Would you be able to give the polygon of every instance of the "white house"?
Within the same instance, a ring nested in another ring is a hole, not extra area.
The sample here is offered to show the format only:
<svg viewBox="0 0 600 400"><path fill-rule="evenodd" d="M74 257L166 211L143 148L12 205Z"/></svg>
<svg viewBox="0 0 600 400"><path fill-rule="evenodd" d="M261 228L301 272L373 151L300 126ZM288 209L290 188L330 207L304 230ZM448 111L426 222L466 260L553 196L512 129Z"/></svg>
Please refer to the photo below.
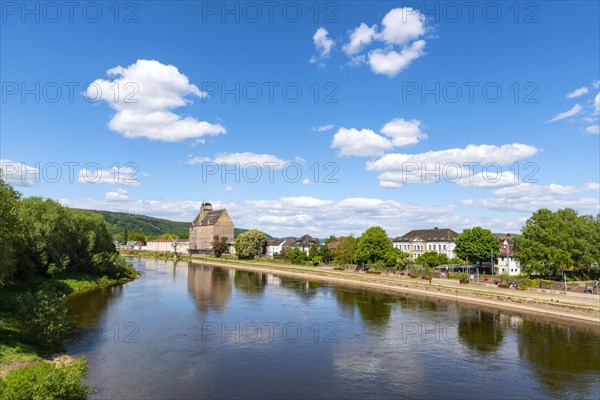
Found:
<svg viewBox="0 0 600 400"><path fill-rule="evenodd" d="M281 254L283 250L283 246L285 242L285 240L275 239L277 240L271 240L267 242L266 251L266 255L269 257L273 258L273 257Z"/></svg>
<svg viewBox="0 0 600 400"><path fill-rule="evenodd" d="M177 241L170 239L156 239L154 240L147 241L146 248L147 251L156 252L175 252L175 242L176 244L176 249L177 253L188 253L189 249L189 239L178 239Z"/></svg>
<svg viewBox="0 0 600 400"><path fill-rule="evenodd" d="M440 254L444 254L449 258L456 258L455 247L455 239L459 234L450 229L440 229L436 227L432 229L418 230L413 230L401 236L392 239L392 246L410 254L414 259L427 252L435 252Z"/></svg>
<svg viewBox="0 0 600 400"><path fill-rule="evenodd" d="M498 274L519 275L521 274L521 269L519 261L514 259L514 245L513 238L509 235L504 236L499 236L499 241L500 251L495 263L495 267Z"/></svg>

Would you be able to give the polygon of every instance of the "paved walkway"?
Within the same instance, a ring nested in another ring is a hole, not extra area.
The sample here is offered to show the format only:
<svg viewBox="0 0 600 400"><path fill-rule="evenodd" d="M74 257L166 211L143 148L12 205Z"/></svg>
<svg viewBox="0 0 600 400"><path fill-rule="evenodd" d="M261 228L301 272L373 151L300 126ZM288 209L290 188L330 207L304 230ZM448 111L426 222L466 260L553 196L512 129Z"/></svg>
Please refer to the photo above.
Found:
<svg viewBox="0 0 600 400"><path fill-rule="evenodd" d="M445 288L468 292L494 294L500 296L531 299L551 303L560 303L581 306L596 309L600 312L600 296L594 294L572 293L546 293L535 290L523 290L499 288L492 284L461 284L455 279L442 279L434 278L430 284ZM325 267L317 267L301 266L282 263L258 262L252 262L236 260L219 260L212 258L204 259L194 258L194 261L201 262L217 263L223 265L237 264L268 268L277 271L294 271L308 275L328 276L351 279L359 283L364 281L386 283L392 284L397 283L419 286L429 285L429 281L414 279L400 275L370 274L348 270L339 271Z"/></svg>

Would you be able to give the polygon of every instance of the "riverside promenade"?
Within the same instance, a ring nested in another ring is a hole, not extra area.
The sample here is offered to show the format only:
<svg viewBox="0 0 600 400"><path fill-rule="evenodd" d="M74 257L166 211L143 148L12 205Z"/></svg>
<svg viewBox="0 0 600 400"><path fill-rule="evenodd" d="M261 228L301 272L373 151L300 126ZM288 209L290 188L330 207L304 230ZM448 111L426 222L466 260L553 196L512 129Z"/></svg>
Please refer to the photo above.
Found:
<svg viewBox="0 0 600 400"><path fill-rule="evenodd" d="M460 284L458 280L434 278L430 281L405 277L400 275L370 274L345 270L341 271L326 267L314 267L268 262L233 260L193 257L191 263L225 267L318 281L397 294L411 294L434 299L441 299L483 306L495 309L517 311L529 314L543 315L564 321L574 321L594 324L600 328L600 296L595 294L569 293L548 290L542 291L538 289L524 290L497 288L495 284Z"/></svg>

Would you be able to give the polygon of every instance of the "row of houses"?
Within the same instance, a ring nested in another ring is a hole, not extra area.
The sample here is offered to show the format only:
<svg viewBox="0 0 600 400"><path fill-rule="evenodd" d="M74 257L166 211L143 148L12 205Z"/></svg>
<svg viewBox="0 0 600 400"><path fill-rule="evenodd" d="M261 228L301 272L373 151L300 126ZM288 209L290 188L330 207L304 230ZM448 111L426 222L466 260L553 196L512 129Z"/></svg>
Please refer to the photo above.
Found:
<svg viewBox="0 0 600 400"><path fill-rule="evenodd" d="M190 226L189 235L189 240L185 239L172 240L168 239L158 239L149 241L144 245L135 243L134 250L143 250L153 252L171 252L195 254L212 252L212 242L215 235L226 237L229 245L229 253L236 253L233 243L234 237L234 223L225 209L214 210L211 203L203 202L197 216ZM458 233L451 229L434 227L433 229L427 229L413 230L401 236L390 238L393 247L410 254L414 260L428 251L446 255L449 259L456 258L455 243ZM320 241L307 234L298 238L276 239L268 241L265 252L267 256L272 258L291 248L298 248L308 254L312 246L321 247ZM520 267L518 261L513 258L514 248L511 235L499 236L500 254L494 262L495 271L512 275L520 274ZM341 238L336 241L326 244L334 251ZM487 268L492 267L488 261Z"/></svg>
<svg viewBox="0 0 600 400"><path fill-rule="evenodd" d="M413 230L401 236L390 239L393 247L410 254L414 260L428 251L446 255L449 259L456 258L455 243L458 233L448 228L440 229L436 227L432 229ZM514 259L514 253L513 238L509 235L498 237L500 250L499 254L494 261L494 271L501 274L517 275L521 273L519 262ZM307 255L312 245L322 246L318 240L307 234L299 238L279 239L272 240L267 243L266 252L267 257L274 257L281 254L287 249L295 247L305 251ZM341 239L326 244L334 251ZM491 268L491 262L486 262L484 266Z"/></svg>

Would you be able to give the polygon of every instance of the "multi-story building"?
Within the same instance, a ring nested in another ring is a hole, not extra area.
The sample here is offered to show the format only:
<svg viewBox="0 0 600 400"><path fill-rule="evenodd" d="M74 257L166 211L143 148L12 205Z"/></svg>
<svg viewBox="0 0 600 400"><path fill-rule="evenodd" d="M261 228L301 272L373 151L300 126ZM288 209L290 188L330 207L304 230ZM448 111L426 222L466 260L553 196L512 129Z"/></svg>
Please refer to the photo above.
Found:
<svg viewBox="0 0 600 400"><path fill-rule="evenodd" d="M213 210L211 203L205 202L201 206L200 211L190 226L189 241L189 248L191 253L211 253L213 238L216 234L220 237L226 237L228 241L232 243L234 239L234 225L229 215L225 209Z"/></svg>
<svg viewBox="0 0 600 400"><path fill-rule="evenodd" d="M441 254L445 254L448 258L456 258L455 247L455 240L458 234L451 229L440 229L436 227L432 229L413 230L401 236L392 239L393 247L397 248L411 255L414 259L427 252L436 252Z"/></svg>

